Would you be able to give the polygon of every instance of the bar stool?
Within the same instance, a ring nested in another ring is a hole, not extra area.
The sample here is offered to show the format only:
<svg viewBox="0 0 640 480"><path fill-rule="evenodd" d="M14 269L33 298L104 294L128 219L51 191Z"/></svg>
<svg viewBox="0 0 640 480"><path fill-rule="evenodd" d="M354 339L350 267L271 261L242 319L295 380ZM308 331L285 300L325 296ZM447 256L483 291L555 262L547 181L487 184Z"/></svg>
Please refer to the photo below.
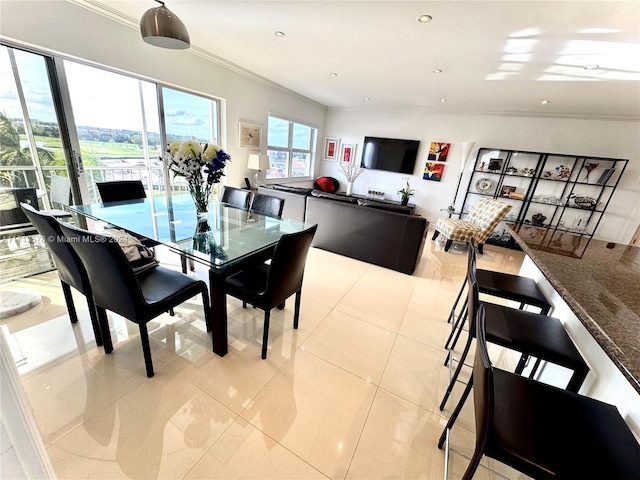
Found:
<svg viewBox="0 0 640 480"><path fill-rule="evenodd" d="M440 410L443 410L461 371L475 334L475 321L478 310L481 304L487 313L487 340L503 347L520 352L521 357L515 370L515 374L521 374L525 367L526 359L530 356L550 362L572 370L573 374L567 385L567 390L577 392L589 371L589 368L558 319L544 315L511 308L496 304L479 302L479 286L475 274L475 248L470 242L468 253L469 259L467 277L468 284L469 326L469 335L461 357L440 405ZM539 361L530 374L531 378L535 375ZM447 353L450 360L453 354L453 348Z"/></svg>
<svg viewBox="0 0 640 480"><path fill-rule="evenodd" d="M461 479L469 480L473 477L483 456L493 458L533 478L558 480L597 479L638 480L640 470L640 445L615 406L522 377L492 367L487 351L484 307L480 306L476 323L477 344L472 377L459 403L448 422L438 442L439 449L446 443L445 463L448 459L450 432L473 386L474 398L476 444L470 463ZM445 465L445 480L448 473L448 465Z"/></svg>
<svg viewBox="0 0 640 480"><path fill-rule="evenodd" d="M476 269L476 275L480 293L513 301L519 302L521 311L527 305L539 308L541 314L547 315L551 309L551 305L546 298L535 281L530 278L512 274L481 269ZM459 338L467 311L467 300L466 298L458 316L455 315L455 311L462 296L467 282L464 280L447 321L451 323L456 319L452 326L452 330L445 344L446 348L453 348ZM450 343L455 334L455 339L450 347Z"/></svg>

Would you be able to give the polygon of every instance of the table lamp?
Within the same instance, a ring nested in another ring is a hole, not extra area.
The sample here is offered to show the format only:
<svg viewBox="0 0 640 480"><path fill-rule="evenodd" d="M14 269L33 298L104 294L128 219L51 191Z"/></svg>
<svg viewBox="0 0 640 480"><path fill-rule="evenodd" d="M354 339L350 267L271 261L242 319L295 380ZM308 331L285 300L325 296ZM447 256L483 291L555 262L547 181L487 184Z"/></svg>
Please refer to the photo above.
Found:
<svg viewBox="0 0 640 480"><path fill-rule="evenodd" d="M262 176L261 172L270 169L269 157L268 155L256 154L249 154L248 159L248 169L256 170L254 178L254 184L255 188L263 184Z"/></svg>

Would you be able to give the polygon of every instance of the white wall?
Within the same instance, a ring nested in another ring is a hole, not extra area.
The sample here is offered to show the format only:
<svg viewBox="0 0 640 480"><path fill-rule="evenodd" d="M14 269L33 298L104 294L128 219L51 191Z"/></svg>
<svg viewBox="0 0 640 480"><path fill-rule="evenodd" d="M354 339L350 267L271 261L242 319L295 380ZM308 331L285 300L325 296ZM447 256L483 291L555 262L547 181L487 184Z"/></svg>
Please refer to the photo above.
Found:
<svg viewBox="0 0 640 480"><path fill-rule="evenodd" d="M595 236L603 240L628 244L640 222L640 122L634 122L505 116L453 115L434 115L421 111L362 111L330 109L327 113L325 128L326 136L340 138L342 143L357 143L356 158L360 158L364 136L374 136L420 140L419 158L410 185L419 192L412 200L417 206L417 212L433 223L441 214L440 209L449 206L454 197L460 166L462 142L475 141L466 170L471 168L479 147L490 147L629 159L629 164ZM387 198L398 199L396 191L404 186L403 174L367 170L354 182L354 193L366 194L369 188L378 187L386 192ZM427 157L431 141L450 142L451 147L441 183L421 179ZM321 160L321 174L335 177L346 187L346 181L338 168L338 163ZM469 172L463 178L458 200L460 206L469 181Z"/></svg>
<svg viewBox="0 0 640 480"><path fill-rule="evenodd" d="M269 112L279 113L319 128L321 137L327 108L315 102L264 80L254 79L203 58L189 51L179 51L163 49L151 46L142 41L139 31L65 1L53 0L49 1L3 1L1 5L0 30L3 39L106 66L168 84L215 96L225 100L226 128L223 132L223 147L233 156L227 172L227 184L234 186L244 186L243 178L248 175L251 179L255 172L247 169L248 154L257 151L238 147L238 121L242 120L263 125L263 142L262 151L266 154L266 129Z"/></svg>

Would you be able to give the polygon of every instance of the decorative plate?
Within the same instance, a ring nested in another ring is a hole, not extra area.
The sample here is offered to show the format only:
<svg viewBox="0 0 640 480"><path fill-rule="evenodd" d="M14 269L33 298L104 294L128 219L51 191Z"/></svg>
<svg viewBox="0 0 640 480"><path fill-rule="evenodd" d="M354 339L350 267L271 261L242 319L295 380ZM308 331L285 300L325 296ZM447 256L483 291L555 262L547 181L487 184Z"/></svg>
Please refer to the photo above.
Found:
<svg viewBox="0 0 640 480"><path fill-rule="evenodd" d="M485 194L491 192L494 188L496 183L492 180L487 178L481 178L475 183L475 187L478 192L481 193Z"/></svg>

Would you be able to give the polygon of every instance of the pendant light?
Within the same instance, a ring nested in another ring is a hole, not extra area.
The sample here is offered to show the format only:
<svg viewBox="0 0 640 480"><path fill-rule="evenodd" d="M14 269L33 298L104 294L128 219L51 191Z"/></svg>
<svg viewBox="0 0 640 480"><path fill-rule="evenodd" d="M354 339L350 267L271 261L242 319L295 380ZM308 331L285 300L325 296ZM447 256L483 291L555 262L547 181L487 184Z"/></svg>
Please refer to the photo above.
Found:
<svg viewBox="0 0 640 480"><path fill-rule="evenodd" d="M165 6L163 1L156 0L161 6L149 9L143 15L140 22L140 29L142 37L145 42L158 47L173 49L186 49L190 47L190 40L188 32L182 21L172 12Z"/></svg>

